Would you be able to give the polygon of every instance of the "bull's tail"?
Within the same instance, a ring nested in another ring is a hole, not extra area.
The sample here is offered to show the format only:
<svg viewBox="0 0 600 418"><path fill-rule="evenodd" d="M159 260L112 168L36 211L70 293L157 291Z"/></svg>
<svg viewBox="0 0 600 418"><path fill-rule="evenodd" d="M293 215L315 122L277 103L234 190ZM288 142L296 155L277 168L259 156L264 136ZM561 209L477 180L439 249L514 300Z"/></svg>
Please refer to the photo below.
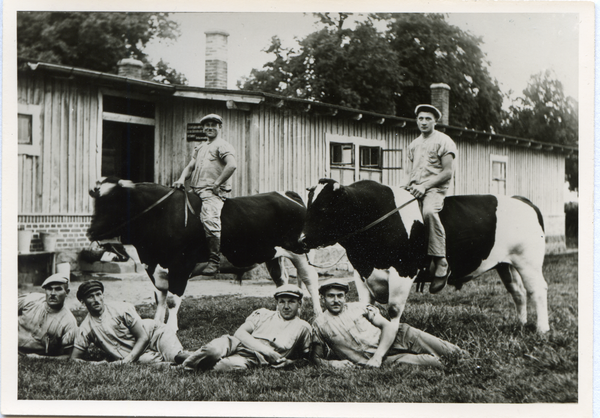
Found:
<svg viewBox="0 0 600 418"><path fill-rule="evenodd" d="M519 200L525 203L531 207L533 208L537 215L538 219L538 221L543 231L545 232L543 216L539 208L528 199L524 197L520 196L512 196L512 198Z"/></svg>

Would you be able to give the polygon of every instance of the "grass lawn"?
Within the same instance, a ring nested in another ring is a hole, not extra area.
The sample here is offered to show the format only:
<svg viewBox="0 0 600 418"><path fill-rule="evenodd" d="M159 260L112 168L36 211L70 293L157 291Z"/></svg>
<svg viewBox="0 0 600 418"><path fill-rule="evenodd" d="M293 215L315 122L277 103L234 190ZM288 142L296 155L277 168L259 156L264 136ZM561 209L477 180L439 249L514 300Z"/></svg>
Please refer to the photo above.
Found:
<svg viewBox="0 0 600 418"><path fill-rule="evenodd" d="M19 358L18 398L33 400L116 400L354 402L469 403L573 403L578 401L578 285L577 254L547 257L543 271L549 286L548 300L551 331L543 338L534 333L535 312L529 308L530 324L524 327L518 326L513 302L494 271L465 285L462 290L446 289L440 294L411 293L402 321L460 346L471 354L466 358L444 358L445 369L410 366L387 367L377 370L336 371L316 368L308 364L295 370L281 371L267 368L247 371L223 373L191 373L178 369L159 369L148 365L132 364L120 368L67 362L48 362ZM252 311L261 307L275 308L274 298L244 298L223 296L184 300L180 311L179 336L184 347L193 350L223 334L232 334ZM152 317L155 309L149 305L141 305L136 308L143 317ZM312 317L311 301L306 299L302 317L310 322ZM78 311L77 320L83 320L83 312ZM357 300L354 290L349 300Z"/></svg>

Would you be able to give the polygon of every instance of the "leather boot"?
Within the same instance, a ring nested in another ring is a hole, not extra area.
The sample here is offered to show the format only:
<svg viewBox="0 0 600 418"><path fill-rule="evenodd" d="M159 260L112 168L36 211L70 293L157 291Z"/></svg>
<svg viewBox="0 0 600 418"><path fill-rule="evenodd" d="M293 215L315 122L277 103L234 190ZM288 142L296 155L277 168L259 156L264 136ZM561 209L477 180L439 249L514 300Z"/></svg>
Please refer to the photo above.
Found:
<svg viewBox="0 0 600 418"><path fill-rule="evenodd" d="M220 238L212 237L208 237L208 245L210 253L209 256L208 264L204 270L203 269L202 275L209 276L213 276L219 272L220 260Z"/></svg>

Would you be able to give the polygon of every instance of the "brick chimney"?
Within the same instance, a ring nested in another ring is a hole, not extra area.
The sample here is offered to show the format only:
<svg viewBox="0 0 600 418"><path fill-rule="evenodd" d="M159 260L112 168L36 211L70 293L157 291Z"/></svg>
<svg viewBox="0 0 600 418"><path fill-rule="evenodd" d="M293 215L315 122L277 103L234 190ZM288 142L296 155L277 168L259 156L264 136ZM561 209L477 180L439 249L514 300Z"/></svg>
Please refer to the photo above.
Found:
<svg viewBox="0 0 600 418"><path fill-rule="evenodd" d="M205 32L206 38L205 71L205 87L210 88L218 88L227 89L227 42L229 33L222 31L214 30Z"/></svg>
<svg viewBox="0 0 600 418"><path fill-rule="evenodd" d="M141 61L131 58L126 58L121 60L117 63L118 69L118 75L127 77L131 78L142 79L142 74L143 64Z"/></svg>
<svg viewBox="0 0 600 418"><path fill-rule="evenodd" d="M449 125L449 102L450 86L444 83L435 83L430 85L431 95L431 104L442 112L442 118L438 122L442 124Z"/></svg>

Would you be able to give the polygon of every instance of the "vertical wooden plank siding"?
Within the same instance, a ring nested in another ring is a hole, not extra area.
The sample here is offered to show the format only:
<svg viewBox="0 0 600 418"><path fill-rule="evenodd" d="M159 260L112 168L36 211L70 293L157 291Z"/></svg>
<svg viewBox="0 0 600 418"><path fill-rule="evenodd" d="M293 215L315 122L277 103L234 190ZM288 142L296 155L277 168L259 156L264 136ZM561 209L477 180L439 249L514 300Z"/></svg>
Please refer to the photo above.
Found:
<svg viewBox="0 0 600 418"><path fill-rule="evenodd" d="M386 149L403 149L402 155L391 153L385 160L387 166L403 165L401 170L384 170L382 179L386 184L397 186L405 183L408 158L406 151L410 142L419 134L415 128L402 128L339 117L329 117L300 110L253 104L249 111L228 109L223 101L162 97L157 102L155 137L155 182L170 186L190 160L195 144L186 141L187 123L198 122L204 114L219 113L225 120L223 135L237 151L238 167L234 179L234 197L276 190L294 190L306 199L306 189L323 177L328 167L326 144L326 134L382 140ZM93 201L86 192L100 175L102 148L102 112L101 93L93 84L62 80L36 73L19 75L18 92L19 103L40 106L40 156L18 155L19 214L91 214ZM459 154L456 163L454 194L485 194L491 191L491 154L507 157L507 194L527 197L541 209L545 217L558 224L564 218L563 191L565 158L562 154L455 136Z"/></svg>
<svg viewBox="0 0 600 418"><path fill-rule="evenodd" d="M40 144L40 156L34 156L19 154L19 214L91 214L91 199L87 194L91 173L95 172L97 155L95 151L97 139L95 121L89 115L98 110L98 101L94 98L96 89L87 85L74 83L68 80L60 80L47 76L37 74L33 76L19 75L19 103L40 106L40 131L38 132Z"/></svg>

